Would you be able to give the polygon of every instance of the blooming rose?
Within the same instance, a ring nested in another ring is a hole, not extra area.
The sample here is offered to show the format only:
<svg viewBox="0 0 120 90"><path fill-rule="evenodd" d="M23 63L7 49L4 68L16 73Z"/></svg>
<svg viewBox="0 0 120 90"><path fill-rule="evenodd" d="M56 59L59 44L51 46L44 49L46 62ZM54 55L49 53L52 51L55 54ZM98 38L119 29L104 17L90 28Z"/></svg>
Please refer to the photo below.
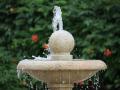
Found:
<svg viewBox="0 0 120 90"><path fill-rule="evenodd" d="M37 34L33 34L31 39L32 39L33 42L38 42L38 40L39 38Z"/></svg>
<svg viewBox="0 0 120 90"><path fill-rule="evenodd" d="M112 55L112 51L109 49L105 49L104 52L104 56L108 57Z"/></svg>

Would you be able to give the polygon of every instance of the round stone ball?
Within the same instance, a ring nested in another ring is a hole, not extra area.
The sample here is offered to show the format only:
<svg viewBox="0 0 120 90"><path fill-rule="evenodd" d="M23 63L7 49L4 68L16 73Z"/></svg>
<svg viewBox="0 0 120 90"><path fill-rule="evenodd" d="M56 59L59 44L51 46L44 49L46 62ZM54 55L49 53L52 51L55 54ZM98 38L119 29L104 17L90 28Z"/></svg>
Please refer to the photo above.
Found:
<svg viewBox="0 0 120 90"><path fill-rule="evenodd" d="M61 54L59 53L64 54L62 53L67 54L71 54L69 53L73 50L74 46L74 39L72 35L72 33L71 35L68 31L62 30L57 30L59 31L55 31L54 34L53 32L49 39L49 46L52 53L56 53L57 55L57 53Z"/></svg>

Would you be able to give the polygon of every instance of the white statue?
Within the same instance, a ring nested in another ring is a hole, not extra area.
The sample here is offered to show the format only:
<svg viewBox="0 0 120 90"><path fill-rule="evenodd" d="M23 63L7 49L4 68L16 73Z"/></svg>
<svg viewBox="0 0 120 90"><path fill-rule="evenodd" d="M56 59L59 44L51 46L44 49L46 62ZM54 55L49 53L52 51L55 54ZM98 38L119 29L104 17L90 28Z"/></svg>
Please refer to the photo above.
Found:
<svg viewBox="0 0 120 90"><path fill-rule="evenodd" d="M63 30L63 27L62 16L61 17L62 13L61 10L59 6L54 6L53 14L54 14L52 25L53 27L53 31L59 30ZM57 27L58 27L58 28L57 29Z"/></svg>

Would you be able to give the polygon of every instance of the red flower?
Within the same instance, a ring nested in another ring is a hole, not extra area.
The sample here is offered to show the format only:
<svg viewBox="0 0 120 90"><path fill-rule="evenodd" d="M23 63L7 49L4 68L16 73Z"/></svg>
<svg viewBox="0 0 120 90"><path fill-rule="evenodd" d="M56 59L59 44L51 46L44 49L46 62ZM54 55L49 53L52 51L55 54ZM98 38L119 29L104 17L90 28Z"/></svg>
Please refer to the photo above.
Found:
<svg viewBox="0 0 120 90"><path fill-rule="evenodd" d="M104 56L108 57L112 55L112 51L109 49L105 49L104 54Z"/></svg>
<svg viewBox="0 0 120 90"><path fill-rule="evenodd" d="M43 46L41 46L45 49L48 49L49 47L49 45L47 44L43 44Z"/></svg>
<svg viewBox="0 0 120 90"><path fill-rule="evenodd" d="M33 34L31 39L32 39L33 42L38 42L38 40L39 38L37 34Z"/></svg>

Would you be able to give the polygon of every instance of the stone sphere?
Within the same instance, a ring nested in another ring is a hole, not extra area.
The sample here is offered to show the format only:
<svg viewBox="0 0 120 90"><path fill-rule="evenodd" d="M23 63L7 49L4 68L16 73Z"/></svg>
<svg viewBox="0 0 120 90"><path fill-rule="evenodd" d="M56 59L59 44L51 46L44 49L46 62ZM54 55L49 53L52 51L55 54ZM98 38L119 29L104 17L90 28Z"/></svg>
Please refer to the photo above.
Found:
<svg viewBox="0 0 120 90"><path fill-rule="evenodd" d="M49 45L51 52L51 53L58 54L71 54L69 53L73 50L74 46L74 39L72 35L73 34L71 34L68 32L64 30L57 30L59 31L55 31L54 34L53 32L50 38L49 39Z"/></svg>

